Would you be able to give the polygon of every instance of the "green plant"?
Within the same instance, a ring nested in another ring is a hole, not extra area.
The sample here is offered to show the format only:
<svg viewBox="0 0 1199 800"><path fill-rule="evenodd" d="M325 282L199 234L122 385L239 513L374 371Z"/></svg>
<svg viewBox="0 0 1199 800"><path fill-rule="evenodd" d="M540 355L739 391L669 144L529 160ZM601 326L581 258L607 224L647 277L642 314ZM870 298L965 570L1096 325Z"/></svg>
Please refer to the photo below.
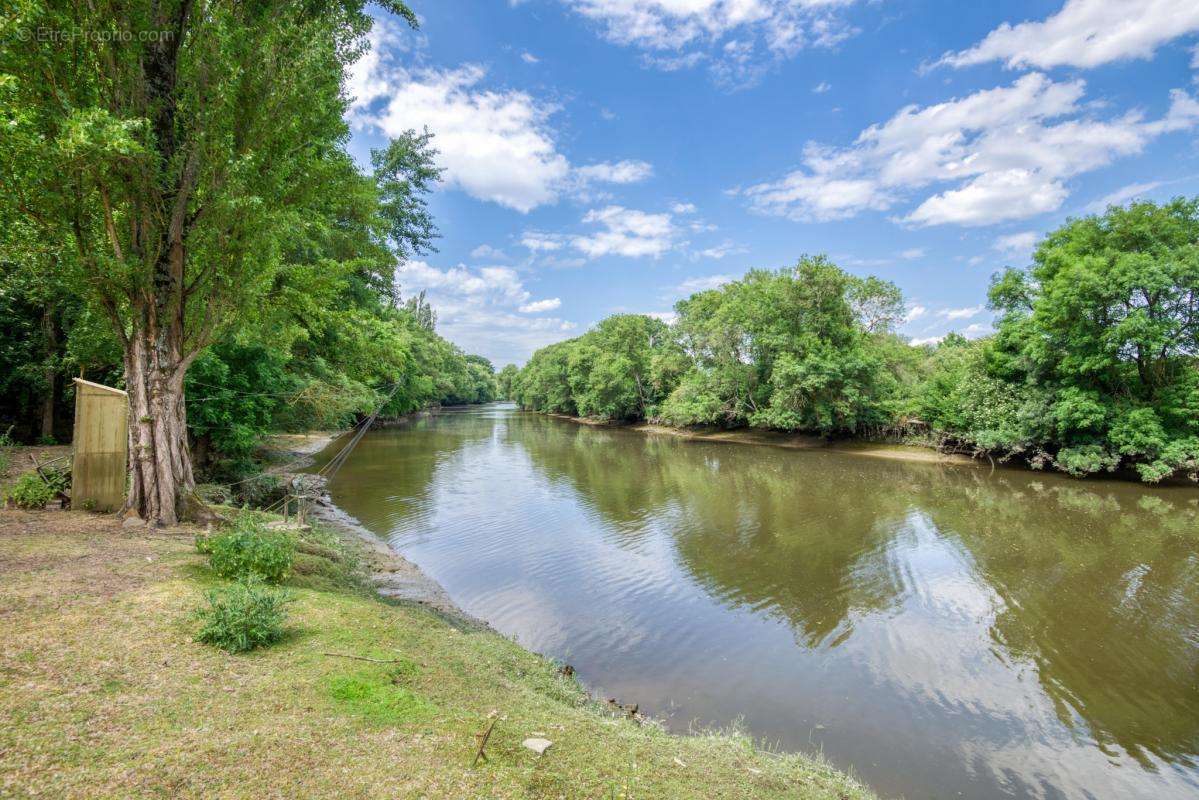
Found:
<svg viewBox="0 0 1199 800"><path fill-rule="evenodd" d="M257 578L270 583L278 583L289 574L295 554L295 542L287 532L269 530L253 513L243 512L237 516L231 525L213 536L197 538L197 550L208 555L212 569L221 577L233 579Z"/></svg>
<svg viewBox="0 0 1199 800"><path fill-rule="evenodd" d="M293 598L285 591L265 586L254 580L245 580L224 588L211 590L206 595L207 605L194 613L202 626L196 637L197 641L215 646L230 653L244 652L275 643L282 638L287 614L286 606Z"/></svg>
<svg viewBox="0 0 1199 800"><path fill-rule="evenodd" d="M27 509L40 509L66 491L69 485L69 476L60 470L48 469L41 474L33 470L22 474L7 493L7 497L17 507Z"/></svg>
<svg viewBox="0 0 1199 800"><path fill-rule="evenodd" d="M2 433L0 433L0 475L6 472L11 459L10 451L16 444L11 435L12 425Z"/></svg>

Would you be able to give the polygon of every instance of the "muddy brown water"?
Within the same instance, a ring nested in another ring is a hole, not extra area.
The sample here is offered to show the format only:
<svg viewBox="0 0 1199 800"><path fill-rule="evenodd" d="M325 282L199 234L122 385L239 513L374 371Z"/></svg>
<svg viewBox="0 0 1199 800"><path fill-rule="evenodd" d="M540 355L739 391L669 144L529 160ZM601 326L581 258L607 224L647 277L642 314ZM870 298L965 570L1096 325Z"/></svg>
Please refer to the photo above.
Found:
<svg viewBox="0 0 1199 800"><path fill-rule="evenodd" d="M889 461L836 453L705 442L576 424L496 405L450 412L366 435L330 485L334 501L441 583L461 607L534 650L569 663L594 693L636 703L677 730L735 725L781 749L823 754L885 795L912 798L1194 798L1199 789L1199 492L1010 470Z"/></svg>

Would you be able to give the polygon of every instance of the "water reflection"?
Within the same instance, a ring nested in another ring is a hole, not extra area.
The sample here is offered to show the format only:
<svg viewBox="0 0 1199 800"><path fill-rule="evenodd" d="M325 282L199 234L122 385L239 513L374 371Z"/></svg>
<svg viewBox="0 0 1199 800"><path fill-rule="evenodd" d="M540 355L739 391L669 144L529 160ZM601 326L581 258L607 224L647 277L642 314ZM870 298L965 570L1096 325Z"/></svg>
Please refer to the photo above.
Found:
<svg viewBox="0 0 1199 800"><path fill-rule="evenodd" d="M749 729L793 749L820 749L841 766L850 765L884 792L924 796L1191 796L1198 788L1194 759L1199 740L1199 493L1104 482L1078 483L1049 475L901 463L834 454L692 442L575 424L495 408L454 413L366 437L332 486L337 501L431 572L463 605L534 648L571 661L591 685L640 703L684 728L693 718L724 725L742 715Z"/></svg>

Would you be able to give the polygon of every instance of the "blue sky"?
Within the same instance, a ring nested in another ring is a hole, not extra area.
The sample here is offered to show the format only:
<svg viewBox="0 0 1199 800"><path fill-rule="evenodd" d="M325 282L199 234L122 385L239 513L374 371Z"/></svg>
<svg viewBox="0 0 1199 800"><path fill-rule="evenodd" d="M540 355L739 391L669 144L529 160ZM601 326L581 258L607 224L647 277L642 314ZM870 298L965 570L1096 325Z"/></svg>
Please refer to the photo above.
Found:
<svg viewBox="0 0 1199 800"><path fill-rule="evenodd" d="M411 0L423 23L416 34L379 11L370 49L350 74L352 151L365 164L369 150L407 128L432 130L446 178L430 202L442 233L438 252L405 265L398 276L406 296L425 289L439 312L439 331L464 348L502 363L522 363L535 348L581 333L607 315L623 311L668 315L676 299L754 269L790 266L803 254L826 253L848 271L891 279L904 291L910 314L901 331L914 340L933 340L952 329L976 337L991 330L984 294L991 274L1006 265L1024 266L1038 235L1109 202L1199 194L1199 4L1193 0L1068 0L973 3L939 0Z"/></svg>

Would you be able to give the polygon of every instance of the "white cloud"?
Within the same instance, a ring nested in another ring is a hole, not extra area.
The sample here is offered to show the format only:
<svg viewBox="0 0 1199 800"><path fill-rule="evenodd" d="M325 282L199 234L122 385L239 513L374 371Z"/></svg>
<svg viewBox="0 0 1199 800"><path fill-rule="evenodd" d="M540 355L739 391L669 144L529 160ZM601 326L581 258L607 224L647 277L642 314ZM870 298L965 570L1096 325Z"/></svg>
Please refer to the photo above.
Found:
<svg viewBox="0 0 1199 800"><path fill-rule="evenodd" d="M646 312L645 315L660 320L668 325L672 325L677 321L678 317L677 313L672 311L658 311L654 312Z"/></svg>
<svg viewBox="0 0 1199 800"><path fill-rule="evenodd" d="M656 258L672 248L675 244L676 230L670 214L664 213L654 214L613 205L590 211L583 218L584 223L601 225L603 230L590 235L572 236L571 245L591 259L607 255L634 257L648 256Z"/></svg>
<svg viewBox="0 0 1199 800"><path fill-rule="evenodd" d="M922 258L926 255L926 251L922 248L911 248L903 251L899 254L901 259L912 260Z"/></svg>
<svg viewBox="0 0 1199 800"><path fill-rule="evenodd" d="M632 160L624 160L617 162L604 162L577 168L576 173L583 181L595 181L619 184L627 184L636 183L647 179L653 175L652 165L644 161Z"/></svg>
<svg viewBox="0 0 1199 800"><path fill-rule="evenodd" d="M826 81L820 83L813 87L812 92L819 94L826 93L832 89L832 85Z"/></svg>
<svg viewBox="0 0 1199 800"><path fill-rule="evenodd" d="M522 313L541 313L559 308L562 301L558 298L550 298L519 305L518 310Z"/></svg>
<svg viewBox="0 0 1199 800"><path fill-rule="evenodd" d="M682 215L695 213L697 211L697 207L691 203L678 202L673 204L671 207L671 211L676 214Z"/></svg>
<svg viewBox="0 0 1199 800"><path fill-rule="evenodd" d="M940 63L958 67L1000 60L1009 68L1030 67L1046 69L1058 66L1068 66L1088 68L1115 61L1150 58L1159 46L1176 38L1199 30L1199 4L1192 0L1067 0L1061 10L1042 21L1029 21L1014 25L1005 22L986 36L979 44L963 52L947 54Z"/></svg>
<svg viewBox="0 0 1199 800"><path fill-rule="evenodd" d="M979 306L951 309L943 309L937 312L937 315L949 320L969 319L980 314L985 310L984 306L980 305Z"/></svg>
<svg viewBox="0 0 1199 800"><path fill-rule="evenodd" d="M596 22L607 40L643 49L647 65L668 70L686 69L707 61L715 78L722 83L743 83L753 80L772 63L810 47L832 47L857 32L838 15L838 8L852 4L855 0L561 0L579 14Z"/></svg>
<svg viewBox="0 0 1199 800"><path fill-rule="evenodd" d="M994 250L1013 256L1025 256L1031 253L1041 235L1034 231L1026 231L1002 236L996 239L992 246Z"/></svg>
<svg viewBox="0 0 1199 800"><path fill-rule="evenodd" d="M1152 191L1168 183L1167 181L1154 181L1143 183L1136 183L1124 186L1094 201L1086 206L1085 211L1089 213L1103 213L1110 205L1122 205L1131 200L1139 198Z"/></svg>
<svg viewBox="0 0 1199 800"><path fill-rule="evenodd" d="M924 306L914 305L908 309L904 317L904 322L910 322L925 315L927 310Z"/></svg>
<svg viewBox="0 0 1199 800"><path fill-rule="evenodd" d="M393 138L416 125L425 125L434 133L438 164L445 168L444 181L481 200L495 202L522 212L556 200L560 185L571 171L569 161L557 151L553 133L546 123L556 107L539 101L523 91L492 91L478 86L486 74L482 67L469 65L457 69L408 72L400 68L382 71L373 88L385 101L376 113L363 109L357 113L360 124L372 125Z"/></svg>
<svg viewBox="0 0 1199 800"><path fill-rule="evenodd" d="M482 244L472 250L470 254L471 258L477 260L507 260L507 255L502 251L487 244Z"/></svg>
<svg viewBox="0 0 1199 800"><path fill-rule="evenodd" d="M495 363L520 362L527 358L533 350L566 337L577 326L573 323L557 317L532 317L524 315L553 309L545 303L558 301L530 301L530 294L516 271L506 267L473 268L462 265L440 270L422 261L408 261L397 270L397 277L405 294L410 296L424 290L437 315L437 328L440 333L467 351L484 355ZM533 311L524 310L530 306L540 306Z"/></svg>
<svg viewBox="0 0 1199 800"><path fill-rule="evenodd" d="M909 340L909 344L912 346L938 345L946 337L943 335L924 338L913 338Z"/></svg>
<svg viewBox="0 0 1199 800"><path fill-rule="evenodd" d="M717 245L698 251L697 255L701 257L716 259L722 259L729 255L747 252L747 248L732 241L727 239Z"/></svg>
<svg viewBox="0 0 1199 800"><path fill-rule="evenodd" d="M528 249L535 252L546 252L558 250L562 248L564 244L563 238L555 234L536 231L526 231L521 238L521 244Z"/></svg>
<svg viewBox="0 0 1199 800"><path fill-rule="evenodd" d="M559 150L550 120L559 108L520 90L485 88L486 69L470 64L454 69L408 70L395 56L404 50L403 32L387 20L376 23L370 35L370 48L347 73L347 91L353 98L350 107L351 124L360 128L373 128L392 138L412 128L427 127L433 134L445 185L461 189L479 200L494 202L524 213L541 205L554 203L563 193L581 193L590 182L631 183L648 177L653 171L647 162L627 160L575 169Z"/></svg>
<svg viewBox="0 0 1199 800"><path fill-rule="evenodd" d="M521 53L520 57L525 63L532 64L536 64L540 62L540 59L536 56L526 51Z"/></svg>
<svg viewBox="0 0 1199 800"><path fill-rule="evenodd" d="M717 275L690 277L671 289L676 296L688 296L700 292L719 288L724 285L737 279L735 275L727 274L715 274Z"/></svg>
<svg viewBox="0 0 1199 800"><path fill-rule="evenodd" d="M990 332L990 327L991 326L979 323L973 323L962 330L962 335L967 338L977 338Z"/></svg>
<svg viewBox="0 0 1199 800"><path fill-rule="evenodd" d="M1039 73L1031 73L1010 84L927 107L906 106L885 122L863 130L852 145L840 149L811 143L804 148L803 166L782 178L740 190L756 211L809 222L847 218L866 210L887 211L920 190L948 184L941 192L925 198L900 221L915 225L986 225L1004 220L1024 218L1058 209L1069 194L1065 180L1106 165L1119 157L1137 154L1157 135L1194 126L1199 120L1199 103L1183 91L1172 91L1170 111L1157 121L1147 121L1136 110L1108 120L1094 118L1083 101L1084 81L1056 82Z"/></svg>

